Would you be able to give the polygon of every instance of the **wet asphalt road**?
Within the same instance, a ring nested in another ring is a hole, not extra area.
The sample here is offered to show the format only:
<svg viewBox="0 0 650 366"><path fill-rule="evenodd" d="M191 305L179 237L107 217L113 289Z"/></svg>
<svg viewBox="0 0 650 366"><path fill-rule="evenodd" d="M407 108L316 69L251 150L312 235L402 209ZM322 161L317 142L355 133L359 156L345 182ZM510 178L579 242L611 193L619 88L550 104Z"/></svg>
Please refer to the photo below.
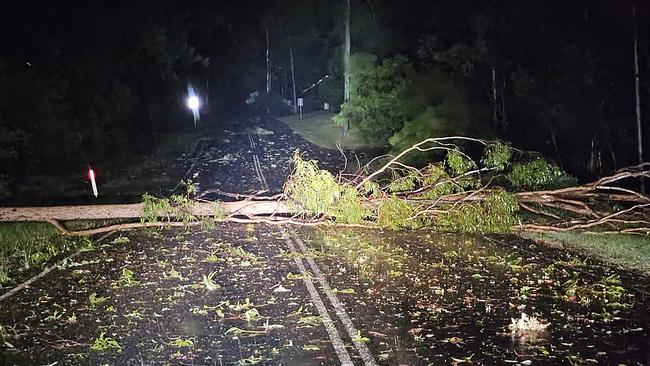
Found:
<svg viewBox="0 0 650 366"><path fill-rule="evenodd" d="M54 271L0 306L0 365L390 365L650 365L650 308L647 298L632 288L650 289L641 277L579 256L510 237L495 239L428 231L392 232L332 227L313 228L226 224L217 227L192 230L173 229L156 232L136 231L117 234L107 240L111 243L79 256L65 268ZM338 151L325 151L307 143L279 122L269 121L242 131L228 131L209 141L201 151L191 177L200 192L215 188L236 193L279 192L290 170L290 157L296 149L336 174L344 162ZM548 325L542 332L527 332L509 327L525 313ZM102 333L120 343L122 350L91 350ZM135 282L128 284L124 270L132 271Z"/></svg>
<svg viewBox="0 0 650 366"><path fill-rule="evenodd" d="M365 154L345 150L346 157L340 152L319 148L304 140L279 121L270 119L261 124L253 126L239 132L226 132L225 136L212 141L203 150L199 158L200 163L192 174L192 180L197 188L197 193L216 188L223 191L237 193L247 193L262 192L266 194L274 194L282 191L284 182L290 173L291 165L291 156L298 151L304 158L318 161L320 167L336 174L346 167L346 158L361 159L365 158ZM303 279L311 300L311 305L315 306L326 330L334 350L327 358L327 363L332 362L343 365L362 364L368 366L378 365L375 357L362 340L357 339L361 333L355 326L344 306L338 299L315 261L311 258L301 258L295 257L295 265ZM289 252L302 256L309 251L304 242L281 227L268 229L278 232L285 239ZM352 343L351 352L345 346ZM219 198L219 194L213 194L213 198ZM316 280L311 279L313 273Z"/></svg>
<svg viewBox="0 0 650 366"><path fill-rule="evenodd" d="M219 137L214 138L208 142L200 154L198 163L190 177L197 187L199 193L210 188L215 188L234 193L250 193L268 189L270 194L282 191L282 186L291 169L291 157L295 151L299 151L305 158L318 160L319 167L338 173L345 164L345 160L339 151L319 148L303 139L298 135L293 133L286 125L276 120L271 119L264 122L239 131L226 131ZM366 156L364 152L346 151L349 161L356 161L355 156L361 159ZM259 180L258 169L266 181L266 185ZM259 164L255 163L256 155L259 159Z"/></svg>

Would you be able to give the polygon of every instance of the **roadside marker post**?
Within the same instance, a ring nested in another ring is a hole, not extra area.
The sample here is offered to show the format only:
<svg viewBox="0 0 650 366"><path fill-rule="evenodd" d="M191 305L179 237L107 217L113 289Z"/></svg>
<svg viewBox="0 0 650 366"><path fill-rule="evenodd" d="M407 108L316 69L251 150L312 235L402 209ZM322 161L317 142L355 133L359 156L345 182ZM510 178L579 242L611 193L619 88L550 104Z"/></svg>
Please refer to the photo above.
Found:
<svg viewBox="0 0 650 366"><path fill-rule="evenodd" d="M97 199L98 195L98 191L96 182L96 178L95 173L91 166L89 164L88 169L88 178L90 179L92 187L93 193L93 194Z"/></svg>
<svg viewBox="0 0 650 366"><path fill-rule="evenodd" d="M299 107L300 119L303 119L303 110L304 102L303 98L297 98L297 106Z"/></svg>

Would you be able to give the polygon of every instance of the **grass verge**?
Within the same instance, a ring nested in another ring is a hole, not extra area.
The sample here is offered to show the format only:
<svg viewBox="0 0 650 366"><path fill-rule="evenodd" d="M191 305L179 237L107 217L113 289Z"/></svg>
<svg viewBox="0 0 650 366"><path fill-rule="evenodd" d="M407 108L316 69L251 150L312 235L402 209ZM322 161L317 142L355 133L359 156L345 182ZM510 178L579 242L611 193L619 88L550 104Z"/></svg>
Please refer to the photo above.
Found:
<svg viewBox="0 0 650 366"><path fill-rule="evenodd" d="M650 237L638 235L610 234L585 234L577 232L567 232L565 233L534 233L524 234L523 237L529 239L551 246L565 248L570 250L574 250L624 268L639 271L650 276Z"/></svg>
<svg viewBox="0 0 650 366"><path fill-rule="evenodd" d="M88 247L93 244L88 238L78 237L67 237L61 234L49 224L45 223L0 223L0 285L11 282L21 275L21 273L42 265L53 258L84 246Z"/></svg>
<svg viewBox="0 0 650 366"><path fill-rule="evenodd" d="M319 111L305 114L301 120L298 116L289 116L278 119L306 140L320 147L331 149L337 149L336 144L341 138L341 127L333 123L332 119L334 113L326 111ZM379 148L383 148L386 144L386 140L379 140L367 139L360 131L355 128L351 128L341 142L344 149L353 150L357 150Z"/></svg>

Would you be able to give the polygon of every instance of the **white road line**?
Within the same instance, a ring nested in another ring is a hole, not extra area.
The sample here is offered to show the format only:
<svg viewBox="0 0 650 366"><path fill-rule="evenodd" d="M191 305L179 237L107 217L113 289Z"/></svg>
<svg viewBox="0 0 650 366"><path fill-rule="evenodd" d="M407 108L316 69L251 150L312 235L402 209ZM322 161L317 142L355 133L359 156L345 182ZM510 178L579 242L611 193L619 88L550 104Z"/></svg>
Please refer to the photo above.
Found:
<svg viewBox="0 0 650 366"><path fill-rule="evenodd" d="M258 176L260 180L260 182L265 190L269 190L269 188L267 182L263 173L262 168L258 154L254 154L254 162L257 166Z"/></svg>
<svg viewBox="0 0 650 366"><path fill-rule="evenodd" d="M365 365L371 365L376 366L377 364L369 349L365 343L357 339L359 334L352 322L344 307L333 292L332 290L320 269L315 262L309 255L306 259L310 266L317 280L334 308L337 315L343 324L364 362ZM299 238L293 238L303 253L307 254L307 249L303 241Z"/></svg>
<svg viewBox="0 0 650 366"><path fill-rule="evenodd" d="M256 176L262 187L263 189L264 187L264 183L257 165L257 155L255 154L253 154L253 160L254 168Z"/></svg>
<svg viewBox="0 0 650 366"><path fill-rule="evenodd" d="M322 322L325 327L334 348L341 364L342 365L350 366L354 365L346 348L324 304L309 275L301 258L295 257L294 260L301 274L304 283L311 297L313 303L316 307L320 315ZM285 238L289 248L292 253L300 253L293 244L290 237Z"/></svg>
<svg viewBox="0 0 650 366"><path fill-rule="evenodd" d="M349 336L366 366L378 366L366 344L360 340L356 340L358 333L344 307L333 292L327 281L317 265L311 257L307 256L306 259L320 285L334 308L335 312L348 333ZM301 258L294 258L296 265L301 273L302 277L314 304L317 308L327 332L342 365L353 365L349 354L324 304L307 271L304 263ZM280 230L284 235L289 248L294 253L307 253L307 249L304 243L301 239L292 237L280 226ZM268 190L268 186L263 174L258 156L253 149L253 158L256 172L263 187ZM249 133L248 137L252 148L255 149L255 141ZM300 249L299 251L294 247L293 240L297 243Z"/></svg>
<svg viewBox="0 0 650 366"><path fill-rule="evenodd" d="M269 187L267 182L264 176L259 158L255 151L256 144L252 135L248 134L249 142L251 146L254 166L255 172L259 181L263 188L268 191Z"/></svg>

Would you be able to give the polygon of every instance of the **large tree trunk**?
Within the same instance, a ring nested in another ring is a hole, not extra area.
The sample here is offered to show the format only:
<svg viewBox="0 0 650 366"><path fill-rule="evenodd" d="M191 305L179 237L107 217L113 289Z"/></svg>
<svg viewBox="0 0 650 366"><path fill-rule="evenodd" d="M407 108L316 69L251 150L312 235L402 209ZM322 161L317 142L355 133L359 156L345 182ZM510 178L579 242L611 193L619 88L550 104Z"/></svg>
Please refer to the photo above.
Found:
<svg viewBox="0 0 650 366"><path fill-rule="evenodd" d="M143 217L144 203L135 203L133 204L91 205L65 206L39 207L0 207L0 221L10 222L27 221L54 221L115 219L133 219ZM278 214L286 214L291 212L283 202L273 201L243 201L219 203L228 215L254 216ZM194 202L189 209L189 213L197 217L215 216L216 204L211 202ZM166 216L161 213L161 217Z"/></svg>

